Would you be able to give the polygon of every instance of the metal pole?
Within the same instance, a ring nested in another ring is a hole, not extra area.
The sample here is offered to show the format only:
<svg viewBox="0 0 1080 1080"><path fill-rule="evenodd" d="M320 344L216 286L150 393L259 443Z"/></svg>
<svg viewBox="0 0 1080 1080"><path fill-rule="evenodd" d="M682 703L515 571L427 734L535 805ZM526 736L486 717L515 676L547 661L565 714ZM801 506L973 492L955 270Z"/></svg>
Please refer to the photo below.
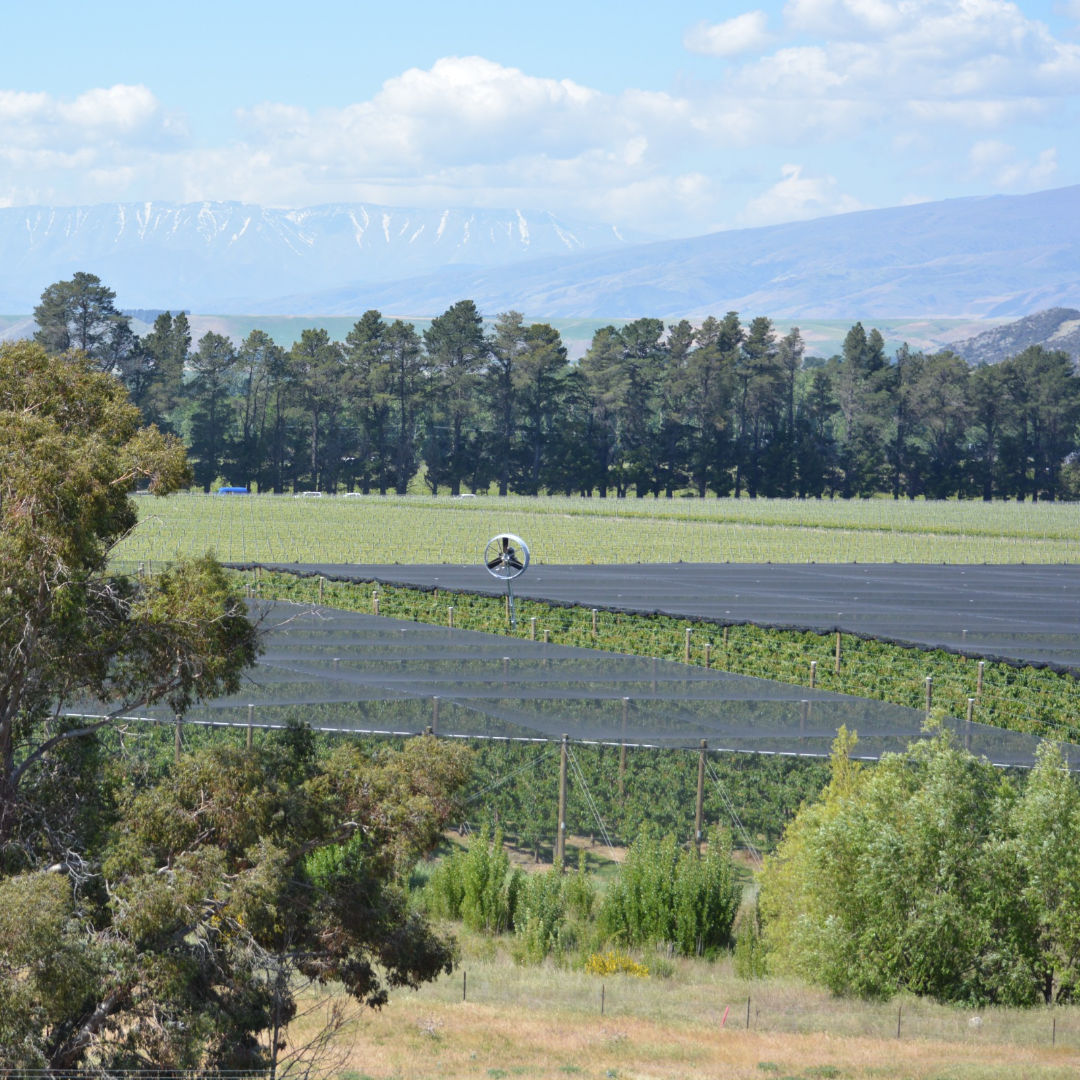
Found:
<svg viewBox="0 0 1080 1080"><path fill-rule="evenodd" d="M703 838L703 802L707 744L705 740L701 740L700 745L698 768L696 801L695 822L695 842L699 851Z"/></svg>
<svg viewBox="0 0 1080 1080"><path fill-rule="evenodd" d="M253 736L254 704L248 704L248 721L246 737L246 750L251 753L253 746Z"/></svg>
<svg viewBox="0 0 1080 1080"><path fill-rule="evenodd" d="M565 856L567 774L568 760L568 734L562 736L560 767L558 817L558 832L556 840L556 865L562 866Z"/></svg>

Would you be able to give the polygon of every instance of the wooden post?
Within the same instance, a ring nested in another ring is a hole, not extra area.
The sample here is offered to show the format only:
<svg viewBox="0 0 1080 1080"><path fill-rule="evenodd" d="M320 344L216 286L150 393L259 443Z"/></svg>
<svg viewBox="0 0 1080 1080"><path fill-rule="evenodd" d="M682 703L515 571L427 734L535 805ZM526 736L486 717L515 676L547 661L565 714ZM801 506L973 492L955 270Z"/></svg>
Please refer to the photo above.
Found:
<svg viewBox="0 0 1080 1080"><path fill-rule="evenodd" d="M379 598L377 594L373 598L373 611L374 615L378 616L380 612L379 609Z"/></svg>
<svg viewBox="0 0 1080 1080"><path fill-rule="evenodd" d="M249 703L248 708L248 720L246 736L246 748L249 753L253 748L253 727L254 713L255 705Z"/></svg>
<svg viewBox="0 0 1080 1080"><path fill-rule="evenodd" d="M985 665L985 661L979 661L978 664L977 685L976 696L981 698L983 691L984 675Z"/></svg>
<svg viewBox="0 0 1080 1080"><path fill-rule="evenodd" d="M898 1009L897 1036L898 1040L901 1036L901 1030L902 1008L902 1004Z"/></svg>
<svg viewBox="0 0 1080 1080"><path fill-rule="evenodd" d="M704 646L704 665L706 669L709 669L711 665L711 643L706 642Z"/></svg>
<svg viewBox="0 0 1080 1080"><path fill-rule="evenodd" d="M467 993L467 972L463 970L463 1002L466 1001Z"/></svg>
<svg viewBox="0 0 1080 1080"><path fill-rule="evenodd" d="M726 655L728 648L728 639L729 627L724 625L723 632L723 648Z"/></svg>
<svg viewBox="0 0 1080 1080"><path fill-rule="evenodd" d="M178 765L181 755L181 728L182 720L181 716L177 714L175 720L174 749L174 760Z"/></svg>
<svg viewBox="0 0 1080 1080"><path fill-rule="evenodd" d="M530 640L535 641L536 639L536 617L530 617Z"/></svg>
<svg viewBox="0 0 1080 1080"><path fill-rule="evenodd" d="M685 634L684 662L688 664L690 663L690 645L692 630L691 628L687 628Z"/></svg>
<svg viewBox="0 0 1080 1080"><path fill-rule="evenodd" d="M454 626L454 607L450 606L448 609L448 627L452 629Z"/></svg>
<svg viewBox="0 0 1080 1080"><path fill-rule="evenodd" d="M810 676L809 685L810 689L814 689L816 684L817 661L810 661Z"/></svg>
<svg viewBox="0 0 1080 1080"><path fill-rule="evenodd" d="M438 726L440 706L440 699L438 696L434 696L432 700L432 722L431 729L434 734L438 731Z"/></svg>
<svg viewBox="0 0 1080 1080"><path fill-rule="evenodd" d="M750 1024L750 1017L751 999L748 995L747 1005L746 1028L748 1031Z"/></svg>
<svg viewBox="0 0 1080 1080"><path fill-rule="evenodd" d="M622 700L622 729L623 739L620 746L619 779L619 791L620 797L624 796L625 788L626 750L625 737L628 715L629 698L625 696Z"/></svg>
<svg viewBox="0 0 1080 1080"><path fill-rule="evenodd" d="M835 655L835 674L839 677L841 669L841 634L838 630L836 634Z"/></svg>
<svg viewBox="0 0 1080 1080"><path fill-rule="evenodd" d="M695 842L699 851L703 840L703 803L707 742L701 739L699 756L698 769L695 818Z"/></svg>
<svg viewBox="0 0 1080 1080"><path fill-rule="evenodd" d="M925 679L925 709L928 717L932 711L933 689L933 677L928 675Z"/></svg>
<svg viewBox="0 0 1080 1080"><path fill-rule="evenodd" d="M597 621L598 623L598 609L594 608L591 610L592 622L592 634L595 639L598 631Z"/></svg>
<svg viewBox="0 0 1080 1080"><path fill-rule="evenodd" d="M568 734L562 736L560 767L558 814L558 832L556 840L556 852L555 863L561 867L565 858L566 817L567 774L568 760Z"/></svg>
<svg viewBox="0 0 1080 1080"><path fill-rule="evenodd" d="M550 631L546 628L543 632L543 642L545 645L549 643Z"/></svg>
<svg viewBox="0 0 1080 1080"><path fill-rule="evenodd" d="M970 751L971 743L971 725L973 721L973 712L976 698L970 697L968 699L966 716L967 726L965 733L965 749Z"/></svg>
<svg viewBox="0 0 1080 1080"><path fill-rule="evenodd" d="M323 604L324 586L324 578L320 575L318 582L318 600L319 604Z"/></svg>
<svg viewBox="0 0 1080 1080"><path fill-rule="evenodd" d="M508 593L504 599L505 613L505 619L508 623L510 620L510 599Z"/></svg>

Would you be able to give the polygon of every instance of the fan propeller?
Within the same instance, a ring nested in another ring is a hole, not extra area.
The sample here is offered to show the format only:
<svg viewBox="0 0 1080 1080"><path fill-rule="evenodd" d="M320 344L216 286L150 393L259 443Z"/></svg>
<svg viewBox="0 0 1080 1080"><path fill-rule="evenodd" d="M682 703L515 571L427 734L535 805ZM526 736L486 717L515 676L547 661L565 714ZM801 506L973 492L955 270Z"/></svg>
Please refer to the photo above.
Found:
<svg viewBox="0 0 1080 1080"><path fill-rule="evenodd" d="M529 548L521 538L513 534L500 534L489 541L484 552L484 563L489 572L495 577L506 582L508 595L512 630L516 628L516 617L512 581L527 569L530 559Z"/></svg>

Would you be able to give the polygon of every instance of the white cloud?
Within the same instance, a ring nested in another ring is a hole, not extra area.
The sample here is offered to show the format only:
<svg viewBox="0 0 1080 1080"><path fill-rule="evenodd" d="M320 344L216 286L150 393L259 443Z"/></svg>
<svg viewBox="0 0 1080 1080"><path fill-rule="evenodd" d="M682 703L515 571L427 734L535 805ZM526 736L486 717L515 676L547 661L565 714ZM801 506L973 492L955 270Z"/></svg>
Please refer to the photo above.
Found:
<svg viewBox="0 0 1080 1080"><path fill-rule="evenodd" d="M1034 161L1019 156L1015 147L1001 140L982 140L973 144L968 153L968 159L971 165L970 176L976 179L989 179L996 188L1004 190L1024 190L1037 189L1051 181L1058 169L1057 150L1053 148L1042 150Z"/></svg>
<svg viewBox="0 0 1080 1080"><path fill-rule="evenodd" d="M699 23L684 34L683 43L688 50L695 53L720 57L729 57L753 51L760 51L769 45L772 39L767 29L767 16L763 11L754 10L717 24Z"/></svg>
<svg viewBox="0 0 1080 1080"><path fill-rule="evenodd" d="M788 164L781 167L782 179L762 194L750 200L738 217L739 224L747 226L765 225L860 210L868 208L851 196L838 191L836 178L831 176L819 177L805 177L801 165Z"/></svg>

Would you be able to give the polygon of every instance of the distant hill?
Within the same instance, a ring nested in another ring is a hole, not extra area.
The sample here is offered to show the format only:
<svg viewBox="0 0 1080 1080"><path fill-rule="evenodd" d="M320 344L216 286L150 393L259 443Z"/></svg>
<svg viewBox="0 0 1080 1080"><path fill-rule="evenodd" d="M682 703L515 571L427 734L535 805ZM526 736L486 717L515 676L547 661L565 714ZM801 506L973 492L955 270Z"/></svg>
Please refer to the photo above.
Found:
<svg viewBox="0 0 1080 1080"><path fill-rule="evenodd" d="M769 227L716 233L691 239L648 243L566 260L541 259L493 270L453 270L387 284L354 284L310 294L281 296L256 306L255 312L298 314L355 314L373 306L387 312L438 313L460 297L473 297L486 313L516 308L533 317L577 317L700 316L732 310L781 318L994 317L1020 316L1051 306L1080 306L1080 185L1025 195L967 198L855 213Z"/></svg>
<svg viewBox="0 0 1080 1080"><path fill-rule="evenodd" d="M29 312L46 286L79 270L97 274L116 291L124 308L184 308L203 311L243 311L266 299L286 293L326 289L350 282L384 281L429 274L453 266L489 268L540 257L564 257L625 247L653 236L612 225L559 219L546 212L473 209L407 209L364 204L339 204L291 210L236 203L159 203L153 202L74 207L0 207L0 313Z"/></svg>
<svg viewBox="0 0 1080 1080"><path fill-rule="evenodd" d="M1016 321L986 331L968 339L951 343L949 347L971 364L996 363L1018 353L1031 346L1040 345L1046 348L1066 351L1080 364L1080 310L1055 307L1026 316Z"/></svg>

